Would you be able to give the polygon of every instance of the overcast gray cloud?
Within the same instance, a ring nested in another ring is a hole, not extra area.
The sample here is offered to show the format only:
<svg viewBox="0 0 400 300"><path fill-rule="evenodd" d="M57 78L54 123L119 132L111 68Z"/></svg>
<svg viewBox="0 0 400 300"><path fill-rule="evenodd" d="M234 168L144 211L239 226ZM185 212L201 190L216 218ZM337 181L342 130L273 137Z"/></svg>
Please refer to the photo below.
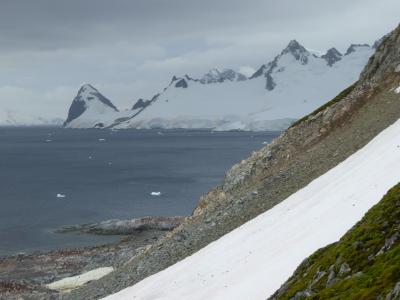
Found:
<svg viewBox="0 0 400 300"><path fill-rule="evenodd" d="M332 1L310 0L204 0L200 1L184 0L64 0L0 0L0 104L9 109L24 107L34 112L38 104L46 108L46 114L64 116L69 104L81 83L90 81L119 106L129 106L138 97L149 97L164 86L172 75L187 73L198 75L212 67L255 68L269 60L287 44L289 40L295 38L307 48L323 51L334 45L343 51L350 43L370 43L394 28L399 23L400 0L342 0Z"/></svg>

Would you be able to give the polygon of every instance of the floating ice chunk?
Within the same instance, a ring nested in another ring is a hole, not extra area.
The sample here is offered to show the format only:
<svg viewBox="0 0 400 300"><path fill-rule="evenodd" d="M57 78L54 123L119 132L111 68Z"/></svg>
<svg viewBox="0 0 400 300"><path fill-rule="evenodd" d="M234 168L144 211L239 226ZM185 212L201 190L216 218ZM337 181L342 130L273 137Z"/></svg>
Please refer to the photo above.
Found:
<svg viewBox="0 0 400 300"><path fill-rule="evenodd" d="M66 195L64 194L60 194L60 193L55 196L58 198L66 198Z"/></svg>
<svg viewBox="0 0 400 300"><path fill-rule="evenodd" d="M106 140L103 138L98 139L99 142L104 142Z"/></svg>
<svg viewBox="0 0 400 300"><path fill-rule="evenodd" d="M151 196L161 196L161 192L151 192Z"/></svg>

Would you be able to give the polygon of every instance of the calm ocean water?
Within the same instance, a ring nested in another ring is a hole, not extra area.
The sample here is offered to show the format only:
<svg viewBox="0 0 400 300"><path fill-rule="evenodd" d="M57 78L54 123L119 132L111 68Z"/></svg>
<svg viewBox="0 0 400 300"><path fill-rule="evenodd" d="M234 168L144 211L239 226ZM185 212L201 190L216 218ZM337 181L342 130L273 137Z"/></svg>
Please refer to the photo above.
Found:
<svg viewBox="0 0 400 300"><path fill-rule="evenodd" d="M49 128L0 128L0 255L106 243L119 238L79 234L54 234L53 230L63 225L95 222L115 218L132 218L150 215L187 215L192 212L200 196L221 181L225 172L235 163L246 157L253 151L262 147L262 143L271 141L278 134L273 132L253 133L243 132L213 133L205 131L163 131L149 130L137 131L73 130ZM162 192L160 197L150 196L151 192ZM57 194L65 195L65 198L58 198Z"/></svg>

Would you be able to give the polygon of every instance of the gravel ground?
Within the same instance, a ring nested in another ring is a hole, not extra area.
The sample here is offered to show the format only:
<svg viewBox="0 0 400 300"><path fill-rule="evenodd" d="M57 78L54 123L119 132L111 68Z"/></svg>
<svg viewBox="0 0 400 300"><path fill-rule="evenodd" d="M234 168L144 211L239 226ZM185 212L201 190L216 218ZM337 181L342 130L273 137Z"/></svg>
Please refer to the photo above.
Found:
<svg viewBox="0 0 400 300"><path fill-rule="evenodd" d="M125 263L156 241L165 233L165 231L152 230L139 232L133 235L123 237L120 242L115 244L102 246L77 249L69 249L26 255L19 255L0 258L0 300L26 299L56 299L61 298L59 294L46 288L45 285L63 278L77 275L100 267L111 266L115 268L121 267Z"/></svg>

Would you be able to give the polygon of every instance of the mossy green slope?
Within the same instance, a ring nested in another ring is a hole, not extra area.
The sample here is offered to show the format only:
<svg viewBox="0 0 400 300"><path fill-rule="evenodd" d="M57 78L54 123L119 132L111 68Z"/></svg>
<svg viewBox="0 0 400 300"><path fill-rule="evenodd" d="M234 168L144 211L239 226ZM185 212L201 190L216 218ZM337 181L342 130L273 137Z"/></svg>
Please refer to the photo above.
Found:
<svg viewBox="0 0 400 300"><path fill-rule="evenodd" d="M292 276L270 299L386 299L400 299L400 184L398 184L385 195L383 199L366 214L363 219L359 222L337 242L319 250L303 262Z"/></svg>

